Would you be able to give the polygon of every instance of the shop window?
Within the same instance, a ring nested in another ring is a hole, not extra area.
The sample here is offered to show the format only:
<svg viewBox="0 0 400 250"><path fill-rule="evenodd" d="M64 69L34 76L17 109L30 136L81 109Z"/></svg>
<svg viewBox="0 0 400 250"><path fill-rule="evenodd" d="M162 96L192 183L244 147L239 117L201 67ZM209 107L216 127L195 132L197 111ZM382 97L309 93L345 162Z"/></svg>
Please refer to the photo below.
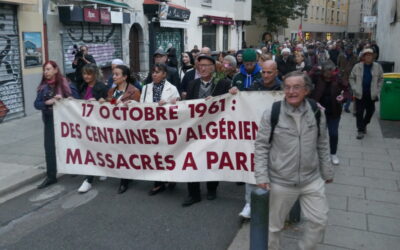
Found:
<svg viewBox="0 0 400 250"><path fill-rule="evenodd" d="M332 34L330 33L326 33L326 40L328 40L328 41L332 39Z"/></svg>
<svg viewBox="0 0 400 250"><path fill-rule="evenodd" d="M229 43L228 45L229 37L229 26L225 25L223 27L223 51L227 51L228 49Z"/></svg>
<svg viewBox="0 0 400 250"><path fill-rule="evenodd" d="M216 49L216 25L205 25L203 26L202 37L202 45L203 47L207 46L208 47L213 51L217 50Z"/></svg>

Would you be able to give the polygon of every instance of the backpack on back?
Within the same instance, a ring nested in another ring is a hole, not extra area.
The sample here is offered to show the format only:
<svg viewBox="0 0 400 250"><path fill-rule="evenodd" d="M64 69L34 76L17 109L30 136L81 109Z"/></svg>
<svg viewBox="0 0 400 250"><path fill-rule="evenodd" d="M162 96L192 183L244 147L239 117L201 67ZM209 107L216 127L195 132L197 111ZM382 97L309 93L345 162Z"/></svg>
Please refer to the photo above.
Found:
<svg viewBox="0 0 400 250"><path fill-rule="evenodd" d="M273 103L272 108L270 120L271 124L271 130L270 134L269 143L271 143L272 142L274 130L279 120L279 118L281 106L282 101L278 101ZM317 105L316 101L312 99L306 98L307 101L310 105L314 113L318 128L318 137L320 134L320 124L321 112Z"/></svg>

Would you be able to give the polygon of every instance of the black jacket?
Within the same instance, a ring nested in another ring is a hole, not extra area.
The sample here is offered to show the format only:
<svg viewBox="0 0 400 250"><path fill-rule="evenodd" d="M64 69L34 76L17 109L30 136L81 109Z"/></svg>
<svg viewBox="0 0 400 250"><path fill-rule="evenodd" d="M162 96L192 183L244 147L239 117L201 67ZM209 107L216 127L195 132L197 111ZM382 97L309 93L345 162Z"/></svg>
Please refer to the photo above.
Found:
<svg viewBox="0 0 400 250"><path fill-rule="evenodd" d="M213 78L212 82L213 86L211 88L213 89L211 95L211 96L215 96L222 95L228 93L228 92L231 87L231 82L225 79L223 79L215 83ZM186 99L188 100L195 99L199 99L199 93L201 81L201 78L190 81L187 88L187 95Z"/></svg>
<svg viewBox="0 0 400 250"><path fill-rule="evenodd" d="M168 81L175 86L178 90L179 92L181 83L180 78L177 69L169 66L167 66L167 81ZM152 82L152 74L150 71L149 73L146 79L145 78L145 83L148 84Z"/></svg>
<svg viewBox="0 0 400 250"><path fill-rule="evenodd" d="M97 100L101 99L99 98L103 98L105 99L107 97L108 89L106 85L102 82L96 82L96 83L93 87L92 93L94 98ZM80 93L81 98L83 99L85 95L88 85L85 82L84 84L82 90Z"/></svg>
<svg viewBox="0 0 400 250"><path fill-rule="evenodd" d="M188 88L189 83L195 79L196 69L192 69L194 70L190 70L186 72L182 80L181 85L181 90L182 92L186 92L187 90L187 86Z"/></svg>
<svg viewBox="0 0 400 250"><path fill-rule="evenodd" d="M282 56L278 56L276 59L277 66L279 73L279 78L282 79L282 77L288 73L296 70L296 63L293 56L291 55L287 58L286 63L283 59Z"/></svg>

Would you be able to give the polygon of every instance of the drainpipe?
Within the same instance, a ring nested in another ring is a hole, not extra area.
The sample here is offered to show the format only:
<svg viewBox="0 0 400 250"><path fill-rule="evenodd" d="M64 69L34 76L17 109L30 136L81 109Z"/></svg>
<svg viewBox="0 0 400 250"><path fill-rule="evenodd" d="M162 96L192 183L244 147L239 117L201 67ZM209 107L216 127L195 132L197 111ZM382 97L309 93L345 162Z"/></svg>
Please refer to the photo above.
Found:
<svg viewBox="0 0 400 250"><path fill-rule="evenodd" d="M43 22L43 31L44 45L45 57L45 61L48 61L49 59L48 46L48 42L47 25L47 13L49 5L50 0L43 0L42 4Z"/></svg>

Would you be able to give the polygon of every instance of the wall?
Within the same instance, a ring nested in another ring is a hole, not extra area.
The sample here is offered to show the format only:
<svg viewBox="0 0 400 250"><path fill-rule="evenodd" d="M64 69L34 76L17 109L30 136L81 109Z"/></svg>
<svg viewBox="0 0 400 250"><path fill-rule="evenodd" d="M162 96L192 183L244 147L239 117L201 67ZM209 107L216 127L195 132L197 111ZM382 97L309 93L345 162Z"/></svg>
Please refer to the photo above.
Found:
<svg viewBox="0 0 400 250"><path fill-rule="evenodd" d="M197 24L199 23L198 18L204 15L218 16L223 17L229 17L235 19L235 7L234 0L224 1L220 1L212 0L212 7L206 7L201 5L201 1L195 0L187 0L186 3L186 7L190 9L191 13L190 19L187 21L191 24L185 33L185 50L191 50L195 44L202 48L202 26ZM238 27L234 25L230 26L228 31L229 37L228 48L234 49L236 50L241 47L241 33L242 31L241 26ZM222 50L222 33L223 31L222 26L218 25L217 28L217 50ZM251 9L251 2L246 1L248 7L246 7ZM180 1L172 1L178 4Z"/></svg>
<svg viewBox="0 0 400 250"><path fill-rule="evenodd" d="M399 17L400 13L397 13L398 18L397 19L398 21L393 24L390 24L390 17L391 5L384 1L378 1L378 5L377 36L377 43L380 48L380 52L379 61L391 61L395 62L395 72L400 72L400 51L396 42L400 40L400 19ZM400 4L400 1L397 1L397 4Z"/></svg>
<svg viewBox="0 0 400 250"><path fill-rule="evenodd" d="M40 0L38 5L20 5L18 11L18 20L20 37L22 38L22 32L40 32L42 35L42 63L45 59L44 43L43 30L43 19L41 2ZM21 59L23 78L22 77L23 83L24 96L25 114L29 115L38 111L33 108L33 103L36 97L36 89L40 82L42 77L42 65L31 68L26 68L24 64L23 48L23 43L21 38L20 46L22 55Z"/></svg>

